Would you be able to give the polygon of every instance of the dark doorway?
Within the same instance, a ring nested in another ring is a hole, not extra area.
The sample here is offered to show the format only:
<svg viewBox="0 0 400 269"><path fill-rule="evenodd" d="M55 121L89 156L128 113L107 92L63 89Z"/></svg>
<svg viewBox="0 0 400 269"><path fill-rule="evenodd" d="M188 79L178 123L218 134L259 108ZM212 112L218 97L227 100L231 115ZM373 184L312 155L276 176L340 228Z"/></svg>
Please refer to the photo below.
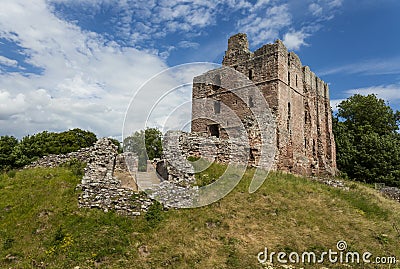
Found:
<svg viewBox="0 0 400 269"><path fill-rule="evenodd" d="M215 137L219 138L220 134L219 129L219 124L211 124L213 125L209 125L209 131L211 136L215 136Z"/></svg>
<svg viewBox="0 0 400 269"><path fill-rule="evenodd" d="M156 171L159 178L161 177L162 180L168 180L168 172L167 167L165 161L158 161L156 165Z"/></svg>
<svg viewBox="0 0 400 269"><path fill-rule="evenodd" d="M258 155L258 153L257 155L258 150L253 148L250 148L249 155L249 164L254 165L255 165L256 161L256 160L255 156Z"/></svg>

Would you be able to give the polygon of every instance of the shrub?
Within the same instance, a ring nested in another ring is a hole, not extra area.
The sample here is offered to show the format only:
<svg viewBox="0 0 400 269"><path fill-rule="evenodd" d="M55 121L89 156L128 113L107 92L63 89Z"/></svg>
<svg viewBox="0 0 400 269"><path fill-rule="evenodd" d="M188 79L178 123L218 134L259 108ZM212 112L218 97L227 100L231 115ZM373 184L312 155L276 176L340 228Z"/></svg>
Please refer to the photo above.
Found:
<svg viewBox="0 0 400 269"><path fill-rule="evenodd" d="M154 201L152 205L151 204L149 208L145 215L145 218L148 223L149 227L155 228L164 218L163 205L157 201Z"/></svg>

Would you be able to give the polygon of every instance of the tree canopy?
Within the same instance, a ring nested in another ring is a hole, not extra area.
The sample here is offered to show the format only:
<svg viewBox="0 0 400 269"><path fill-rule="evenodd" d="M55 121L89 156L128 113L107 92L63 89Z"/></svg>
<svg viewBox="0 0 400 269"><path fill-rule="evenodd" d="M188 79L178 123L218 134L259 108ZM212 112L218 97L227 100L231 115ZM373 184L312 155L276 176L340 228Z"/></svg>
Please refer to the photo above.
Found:
<svg viewBox="0 0 400 269"><path fill-rule="evenodd" d="M148 159L160 158L162 155L162 135L161 131L156 128L148 128L145 130L135 131L132 135L124 139L123 144L123 148L125 152L135 152L138 156L138 167L140 171L145 171Z"/></svg>
<svg viewBox="0 0 400 269"><path fill-rule="evenodd" d="M4 170L8 169L21 167L34 161L45 155L54 154L64 154L75 151L81 148L88 147L94 144L97 140L96 136L94 133L76 128L71 130L59 133L45 131L32 135L25 136L19 142L16 138L8 136L0 136L0 170Z"/></svg>
<svg viewBox="0 0 400 269"><path fill-rule="evenodd" d="M1 136L0 139L0 170L4 170L9 169L13 167L15 162L15 158L13 154L12 155L14 147L18 144L18 140L15 137L11 136Z"/></svg>
<svg viewBox="0 0 400 269"><path fill-rule="evenodd" d="M378 182L393 186L400 186L400 134L398 133L400 116L399 111L394 112L392 108L386 104L384 100L378 98L373 94L365 96L356 94L341 102L338 106L338 112L333 120L333 129L335 137L337 154L337 163L339 170L351 178L368 183Z"/></svg>

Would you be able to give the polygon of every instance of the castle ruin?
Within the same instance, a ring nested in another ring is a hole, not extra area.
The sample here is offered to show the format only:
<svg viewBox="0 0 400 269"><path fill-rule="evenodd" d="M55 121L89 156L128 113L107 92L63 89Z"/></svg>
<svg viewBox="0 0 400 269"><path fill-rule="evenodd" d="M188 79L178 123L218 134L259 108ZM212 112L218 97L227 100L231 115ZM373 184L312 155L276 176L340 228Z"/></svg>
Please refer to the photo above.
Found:
<svg viewBox="0 0 400 269"><path fill-rule="evenodd" d="M335 144L332 129L332 118L330 105L328 85L315 75L308 66L303 66L298 56L293 52L289 52L282 42L278 40L274 43L265 45L253 52L250 51L246 34L240 33L229 38L228 47L222 62L224 67L229 67L243 74L256 85L268 104L270 110L275 119L275 159L272 169L285 171L303 175L318 175L323 174L334 175L336 170L336 163ZM212 120L224 116L223 109L228 109L232 111L239 117L246 129L249 141L249 163L254 166L263 167L259 164L260 156L260 133L257 124L252 123L252 109L261 103L256 97L253 89L248 90L246 98L239 98L232 89L224 88L221 81L228 79L221 73L214 78L214 83L204 83L206 77L217 73L213 70L195 78L193 83L192 118L191 132L200 134L228 139L227 130L236 128L237 123L231 122L226 118L221 118L220 121ZM201 104L205 98L214 103L213 109L205 109ZM224 122L223 126L217 122Z"/></svg>

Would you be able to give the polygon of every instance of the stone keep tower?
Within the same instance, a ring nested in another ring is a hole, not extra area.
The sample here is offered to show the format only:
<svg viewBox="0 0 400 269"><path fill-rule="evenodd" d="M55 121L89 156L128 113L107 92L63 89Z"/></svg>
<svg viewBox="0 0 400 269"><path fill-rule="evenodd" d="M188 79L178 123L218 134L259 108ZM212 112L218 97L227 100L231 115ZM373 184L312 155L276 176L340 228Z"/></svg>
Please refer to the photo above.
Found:
<svg viewBox="0 0 400 269"><path fill-rule="evenodd" d="M304 175L335 174L336 166L335 144L332 129L332 123L328 85L315 75L307 66L303 66L298 56L294 52L289 52L279 39L273 44L267 44L253 52L250 51L246 34L239 33L229 38L228 47L223 60L223 65L228 66L247 76L258 87L268 104L276 121L276 154L273 169L286 171ZM222 127L211 120L199 118L200 114L204 115L204 111L200 111L195 101L201 98L208 98L215 102L214 110L206 111L212 117L218 116L222 112L219 103L223 103L236 113L246 127L250 143L250 161L257 165L259 142L247 119L252 116L249 107L257 106L257 100L253 100L251 91L249 92L246 104L228 90L203 83L196 83L206 73L194 79L193 92L192 131L223 138L226 133Z"/></svg>

